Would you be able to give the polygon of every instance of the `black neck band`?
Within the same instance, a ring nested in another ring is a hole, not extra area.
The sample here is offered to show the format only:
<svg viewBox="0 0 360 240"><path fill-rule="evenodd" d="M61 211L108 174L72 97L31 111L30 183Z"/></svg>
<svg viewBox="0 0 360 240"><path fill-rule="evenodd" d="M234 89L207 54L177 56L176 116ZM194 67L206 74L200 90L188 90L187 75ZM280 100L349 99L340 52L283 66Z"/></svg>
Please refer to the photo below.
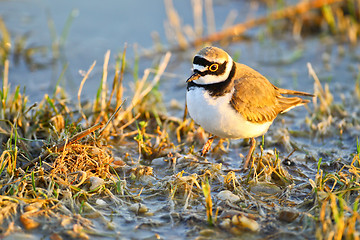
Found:
<svg viewBox="0 0 360 240"><path fill-rule="evenodd" d="M188 91L192 89L191 88L195 87L199 87L203 88L208 91L209 91L210 96L215 97L217 97L222 96L231 91L232 85L232 80L235 74L236 70L236 65L234 61L233 64L233 65L228 77L225 81L209 84L198 84L192 81L187 83L187 89Z"/></svg>

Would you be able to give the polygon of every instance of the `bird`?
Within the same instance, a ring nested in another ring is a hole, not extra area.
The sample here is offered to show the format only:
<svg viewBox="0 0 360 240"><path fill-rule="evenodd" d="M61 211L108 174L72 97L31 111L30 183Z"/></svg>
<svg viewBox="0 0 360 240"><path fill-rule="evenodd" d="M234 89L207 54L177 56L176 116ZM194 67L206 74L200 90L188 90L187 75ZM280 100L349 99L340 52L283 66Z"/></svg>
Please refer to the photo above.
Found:
<svg viewBox="0 0 360 240"><path fill-rule="evenodd" d="M283 89L275 86L264 76L252 68L240 63L235 62L228 53L220 48L213 46L208 46L200 50L193 58L193 67L191 76L187 80L186 103L188 112L191 118L207 132L211 134L201 151L201 155L204 156L211 149L211 145L216 137L235 139L251 139L251 144L243 165L243 169L247 170L251 158L256 146L256 142L255 138L265 134L274 120L280 113L284 113L295 107L307 104L310 100L301 98L297 96L314 97L314 95L306 92ZM294 95L293 97L283 96L284 95Z"/></svg>

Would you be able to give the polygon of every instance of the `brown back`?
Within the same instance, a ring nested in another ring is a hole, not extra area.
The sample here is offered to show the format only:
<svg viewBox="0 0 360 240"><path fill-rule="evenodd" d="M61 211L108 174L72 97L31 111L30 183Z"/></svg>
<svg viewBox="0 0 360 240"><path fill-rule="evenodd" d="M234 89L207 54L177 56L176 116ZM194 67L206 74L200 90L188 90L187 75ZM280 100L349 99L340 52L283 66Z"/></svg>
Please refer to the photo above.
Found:
<svg viewBox="0 0 360 240"><path fill-rule="evenodd" d="M273 121L279 113L285 112L296 106L302 105L308 102L308 100L304 100L298 97L285 97L280 94L282 93L286 94L299 95L312 96L311 94L278 88L272 84L262 75L248 66L242 64L236 63L236 74L234 78L235 91L230 102L233 108L239 112L246 119L251 122L258 123L263 123Z"/></svg>

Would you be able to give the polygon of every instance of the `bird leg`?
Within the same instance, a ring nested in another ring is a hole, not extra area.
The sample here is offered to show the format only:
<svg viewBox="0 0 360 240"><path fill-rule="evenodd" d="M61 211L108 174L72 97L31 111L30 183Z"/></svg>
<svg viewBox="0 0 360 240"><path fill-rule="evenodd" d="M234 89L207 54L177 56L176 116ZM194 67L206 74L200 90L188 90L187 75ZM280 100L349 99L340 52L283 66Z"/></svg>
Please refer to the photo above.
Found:
<svg viewBox="0 0 360 240"><path fill-rule="evenodd" d="M201 151L201 156L204 157L211 148L211 146L213 142L216 137L217 136L213 136L209 137L207 141L203 147Z"/></svg>
<svg viewBox="0 0 360 240"><path fill-rule="evenodd" d="M253 153L256 146L256 142L255 138L251 138L251 143L250 148L246 157L245 163L244 165L244 169L247 169L251 158Z"/></svg>

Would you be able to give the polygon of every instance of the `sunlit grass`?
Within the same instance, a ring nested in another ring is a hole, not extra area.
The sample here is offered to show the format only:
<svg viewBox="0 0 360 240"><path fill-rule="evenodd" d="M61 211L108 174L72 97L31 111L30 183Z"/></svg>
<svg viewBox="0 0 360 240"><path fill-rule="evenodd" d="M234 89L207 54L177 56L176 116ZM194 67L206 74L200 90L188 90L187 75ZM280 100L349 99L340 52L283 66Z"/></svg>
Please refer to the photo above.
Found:
<svg viewBox="0 0 360 240"><path fill-rule="evenodd" d="M216 219L213 218L213 205L211 197L211 188L207 178L205 183L202 183L202 188L205 199L205 203L207 219L208 223L210 226L214 225L214 222L216 222Z"/></svg>

